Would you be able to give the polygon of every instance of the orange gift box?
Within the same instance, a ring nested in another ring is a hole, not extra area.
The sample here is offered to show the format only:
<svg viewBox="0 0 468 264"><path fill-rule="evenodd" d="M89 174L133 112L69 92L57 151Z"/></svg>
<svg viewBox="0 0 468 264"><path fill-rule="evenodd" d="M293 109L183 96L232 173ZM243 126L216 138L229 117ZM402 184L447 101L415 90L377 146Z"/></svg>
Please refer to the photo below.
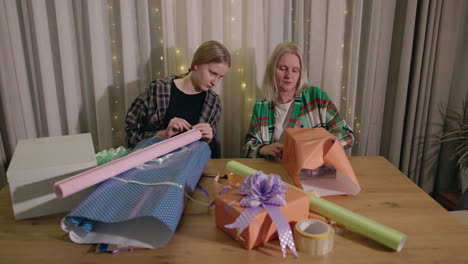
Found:
<svg viewBox="0 0 468 264"><path fill-rule="evenodd" d="M243 196L232 189L222 194L217 195L215 199L215 221L217 226L241 244L247 249L251 249L271 240L277 237L276 227L272 220L265 209L256 215L248 227L237 238L237 230L224 227L234 222L246 207L241 207L239 201ZM294 226L296 222L308 218L309 212L309 197L302 192L291 187L288 187L285 196L287 204L279 207L286 218L290 225Z"/></svg>

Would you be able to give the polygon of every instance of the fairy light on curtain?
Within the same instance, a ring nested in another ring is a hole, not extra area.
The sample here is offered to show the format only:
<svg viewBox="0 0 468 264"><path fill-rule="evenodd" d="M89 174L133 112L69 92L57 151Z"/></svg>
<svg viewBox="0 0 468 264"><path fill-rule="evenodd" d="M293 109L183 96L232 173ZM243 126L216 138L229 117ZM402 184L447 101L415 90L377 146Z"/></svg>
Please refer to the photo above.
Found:
<svg viewBox="0 0 468 264"><path fill-rule="evenodd" d="M252 114L251 108L252 110L256 98L253 98L251 93L248 91L252 87L248 87L253 83L248 83L247 76L249 74L246 69L248 62L247 56L246 52L248 51L244 48L244 45L240 45L241 48L234 52L235 59L239 64L236 74L238 77L236 78L240 81L238 85L241 92L241 98L245 98L244 99L240 108L244 110L240 117L242 118L242 123L243 129L241 129L240 139L243 143L243 138L249 126ZM230 23L232 24L230 28L242 28L245 21L242 21L242 10L244 3L232 0L231 2L232 6L231 10L233 11L231 15ZM240 39L246 35L236 36L234 32L231 37L234 39Z"/></svg>
<svg viewBox="0 0 468 264"><path fill-rule="evenodd" d="M342 89L341 94L343 95L341 99L341 105L340 112L346 113L345 118L348 125L352 126L353 131L355 136L355 145L354 149L358 150L356 149L359 142L361 130L360 129L360 122L358 118L354 109L353 101L345 95L349 94L347 85L351 77L350 74L352 74L349 69L351 57L350 58L351 50L351 39L352 29L351 29L353 21L352 20L352 9L353 5L348 1L346 4L345 10L342 12L345 17L345 30L344 43L341 44L341 48L343 49L343 54L342 79Z"/></svg>
<svg viewBox="0 0 468 264"><path fill-rule="evenodd" d="M119 10L119 6L118 1L109 0L108 5L111 40L112 68L114 84L110 92L110 96L113 100L111 104L112 122L112 131L113 135L119 134L123 128L123 117L121 117L121 113L119 114L124 107L124 103L116 98L122 98L121 94L123 94L122 83L123 85L122 71L121 46L121 42L119 38L120 26L119 19L116 19Z"/></svg>
<svg viewBox="0 0 468 264"><path fill-rule="evenodd" d="M165 45L162 24L162 9L160 1L148 1L149 14L150 34L151 49L151 53L149 65L151 72L151 79L153 80L163 78L166 74L165 70L165 66L167 61L165 57L164 50Z"/></svg>
<svg viewBox="0 0 468 264"><path fill-rule="evenodd" d="M187 66L188 55L185 55L185 53L181 48L175 47L173 51L175 56L176 68L176 74L179 75L183 74L187 72L188 72L188 68L190 68L190 66Z"/></svg>

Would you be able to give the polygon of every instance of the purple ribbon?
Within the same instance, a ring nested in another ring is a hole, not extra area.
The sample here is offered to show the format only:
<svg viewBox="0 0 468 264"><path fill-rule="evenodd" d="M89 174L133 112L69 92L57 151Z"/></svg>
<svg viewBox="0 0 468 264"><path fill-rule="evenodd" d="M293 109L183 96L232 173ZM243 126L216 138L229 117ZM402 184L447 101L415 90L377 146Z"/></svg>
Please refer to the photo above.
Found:
<svg viewBox="0 0 468 264"><path fill-rule="evenodd" d="M264 176L262 170L248 176L239 187L238 192L243 195L245 195L240 201L240 205L246 208L236 220L231 224L225 225L226 228L237 229L237 236L239 237L243 230L247 228L255 216L264 209L265 209L271 218L277 229L283 256L286 257L286 250L288 246L296 257L298 256L289 224L286 218L278 207L286 205L285 193L287 188L286 184L282 181L280 176L275 174L271 174L267 177Z"/></svg>

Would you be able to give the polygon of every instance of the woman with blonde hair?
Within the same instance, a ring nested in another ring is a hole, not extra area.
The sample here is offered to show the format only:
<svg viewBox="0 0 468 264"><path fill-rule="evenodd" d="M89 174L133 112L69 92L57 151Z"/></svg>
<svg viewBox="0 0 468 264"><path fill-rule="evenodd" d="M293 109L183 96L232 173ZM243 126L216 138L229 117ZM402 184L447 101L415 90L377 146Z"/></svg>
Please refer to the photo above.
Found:
<svg viewBox="0 0 468 264"><path fill-rule="evenodd" d="M351 148L354 143L354 135L326 93L316 87L308 86L307 70L304 64L302 52L296 44L287 42L278 45L269 59L265 73L262 87L266 98L257 101L253 109L251 122L241 153L241 157L264 157L281 158L283 149L283 132L285 128L312 128L321 127L326 129L340 141L344 148Z"/></svg>
<svg viewBox="0 0 468 264"><path fill-rule="evenodd" d="M207 41L197 49L193 57L190 69L187 73L180 76L173 75L153 81L135 100L127 112L126 120L127 146L132 147L145 138L154 136L168 138L187 130L194 128L201 131L203 140L209 143L216 137L216 133L221 113L221 102L219 96L212 90L227 72L231 64L230 54L224 45L216 41ZM214 144L210 144L211 151L214 151Z"/></svg>

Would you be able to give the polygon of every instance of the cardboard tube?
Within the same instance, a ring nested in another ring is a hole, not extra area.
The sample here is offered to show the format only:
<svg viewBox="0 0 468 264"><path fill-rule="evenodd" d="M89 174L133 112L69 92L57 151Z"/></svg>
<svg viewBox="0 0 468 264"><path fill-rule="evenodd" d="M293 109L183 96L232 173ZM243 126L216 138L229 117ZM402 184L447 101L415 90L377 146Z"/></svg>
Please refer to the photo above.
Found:
<svg viewBox="0 0 468 264"><path fill-rule="evenodd" d="M332 220L341 225L345 226L347 229L365 236L374 240L398 252L400 252L403 247L406 240L407 236L404 234L374 221L337 205L333 203L318 197L295 186L288 184L291 186L303 192L309 196L310 200L310 209ZM258 171L235 161L229 161L226 166L228 170L240 176L245 177Z"/></svg>
<svg viewBox="0 0 468 264"><path fill-rule="evenodd" d="M60 198L64 198L103 181L158 157L162 156L188 144L192 143L200 139L202 135L200 131L196 129L193 129L184 133L165 140L129 154L123 157L100 166L96 167L55 183L54 186L56 196Z"/></svg>

